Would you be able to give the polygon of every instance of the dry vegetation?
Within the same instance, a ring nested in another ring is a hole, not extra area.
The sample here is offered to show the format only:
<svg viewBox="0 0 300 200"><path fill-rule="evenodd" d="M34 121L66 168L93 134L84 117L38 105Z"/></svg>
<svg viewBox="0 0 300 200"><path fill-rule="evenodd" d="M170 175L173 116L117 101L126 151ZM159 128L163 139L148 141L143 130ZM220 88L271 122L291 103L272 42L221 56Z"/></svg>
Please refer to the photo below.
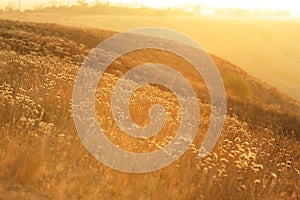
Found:
<svg viewBox="0 0 300 200"><path fill-rule="evenodd" d="M91 48L113 33L105 31L75 29L46 24L37 24L0 21L0 129L0 199L212 199L300 199L300 179L299 104L265 84L249 76L244 72L218 57L213 57L227 83L229 107L225 128L217 145L208 157L202 160L198 158L199 149L209 121L210 106L205 87L196 81L200 77L194 77L192 69L182 59L170 54L166 60L166 52L148 51L133 52L118 59L107 71L100 82L97 91L97 109L100 122L113 142L128 150L142 152L153 150L167 144L172 138L172 134L178 125L177 101L171 93L163 88L151 85L144 86L133 96L131 110L134 119L140 124L148 122L145 107L158 102L165 106L169 112L175 112L168 117L168 123L160 134L147 140L135 140L122 133L111 121L110 95L114 84L125 71L141 62L156 61L176 67L190 80L197 93L201 110L201 127L195 140L186 153L177 161L164 169L152 173L136 175L118 172L101 164L88 153L82 144L74 127L71 106L71 97L75 76L83 60ZM247 87L247 93L235 86L240 82L242 88Z"/></svg>
<svg viewBox="0 0 300 200"><path fill-rule="evenodd" d="M164 27L184 33L194 39L200 44L209 52L233 63L245 70L255 77L264 81L296 99L300 101L300 81L298 74L300 62L299 51L300 53L300 25L299 20L295 19L281 20L243 19L237 18L199 17L177 16L166 16L162 17L144 16L116 15L108 15L72 14L68 12L63 12L62 14L48 13L22 13L21 16L12 13L0 14L0 18L24 21L47 23L57 23L68 26L75 26L85 28L94 28L118 31L124 31L141 27Z"/></svg>

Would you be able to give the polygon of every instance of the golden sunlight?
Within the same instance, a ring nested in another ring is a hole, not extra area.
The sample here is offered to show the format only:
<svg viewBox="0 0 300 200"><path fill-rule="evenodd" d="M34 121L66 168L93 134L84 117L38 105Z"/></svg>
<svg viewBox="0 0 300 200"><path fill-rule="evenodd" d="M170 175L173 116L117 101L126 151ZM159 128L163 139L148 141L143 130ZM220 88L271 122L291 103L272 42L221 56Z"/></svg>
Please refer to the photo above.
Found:
<svg viewBox="0 0 300 200"><path fill-rule="evenodd" d="M154 0L150 1L146 0L137 1L142 5L155 8L178 7L182 5L193 4L197 4L205 6L210 6L218 8L239 8L248 10L263 9L276 11L277 10L288 10L294 15L300 15L300 1L294 0L285 0L287 1L279 0L259 0L245 1L229 0L225 1L217 0L175 0L177 1L169 0L163 0L165 1L158 0ZM126 4L137 3L136 0L109 0L109 2L114 3L122 3ZM95 0L88 0L93 1Z"/></svg>
<svg viewBox="0 0 300 200"><path fill-rule="evenodd" d="M113 5L119 5L133 7L139 7L141 6L154 8L158 9L163 8L179 8L183 9L188 8L187 10L191 9L194 5L199 5L202 7L211 9L220 8L238 8L246 10L262 10L279 11L277 10L285 11L289 11L291 15L296 16L300 16L300 0L272 0L274 1L266 0L257 0L247 1L229 0L225 1L217 0L164 0L165 1L159 0L101 0L81 0L86 2L91 6L97 2L102 3L109 3ZM57 4L62 5L77 5L79 0L0 0L0 9L3 9L8 6L12 6L18 8L20 1L21 10L32 9L38 7L43 7L49 5Z"/></svg>

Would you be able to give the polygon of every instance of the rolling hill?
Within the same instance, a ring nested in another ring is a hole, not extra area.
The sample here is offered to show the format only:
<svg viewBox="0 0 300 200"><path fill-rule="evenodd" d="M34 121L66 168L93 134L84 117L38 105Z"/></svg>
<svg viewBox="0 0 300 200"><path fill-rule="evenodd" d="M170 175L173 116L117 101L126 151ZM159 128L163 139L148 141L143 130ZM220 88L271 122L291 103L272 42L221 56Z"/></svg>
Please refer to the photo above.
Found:
<svg viewBox="0 0 300 200"><path fill-rule="evenodd" d="M142 50L131 52L119 58L108 69L97 86L96 103L98 119L109 138L116 144L129 151L146 152L164 146L173 138L178 126L178 103L170 91L155 85L142 86L133 97L132 118L140 124L148 123L147 109L150 104L159 103L165 106L167 111L176 113L170 115L164 128L160 134L149 139L134 139L121 132L112 120L110 98L114 84L128 70L144 62L157 62L171 66L182 73L190 82L198 96L202 123L194 142L183 156L171 165L159 171L137 175L118 172L101 164L86 151L77 134L72 117L71 99L74 80L80 66L89 52L102 41L116 33L109 31L68 27L54 24L19 22L0 20L0 97L1 101L0 120L1 133L0 138L0 199L26 198L31 199L97 199L101 198L128 199L222 199L261 198L280 199L297 199L300 195L300 164L299 160L300 107L299 103L271 86L251 76L233 64L215 55L211 55L222 75L227 93L228 108L224 130L218 144L205 160L198 157L199 149L209 122L210 101L207 89L201 77L195 75L195 70L183 59L170 53L156 50ZM150 38L154 42L169 42L156 38L140 36L142 40ZM169 78L165 73L161 78Z"/></svg>
<svg viewBox="0 0 300 200"><path fill-rule="evenodd" d="M243 69L251 75L277 88L284 93L300 101L300 89L299 91L300 80L295 72L299 70L300 62L299 58L300 46L300 40L299 36L300 26L299 20L295 19L271 20L256 19L205 17L173 16L158 17L144 16L137 16L109 15L94 15L72 14L68 13L62 14L51 14L34 12L32 13L24 13L20 16L13 14L1 14L0 18L23 21L49 23L56 23L68 26L74 26L84 28L94 28L118 31L124 31L141 27L162 27L167 28L181 32L194 39L205 48L208 52L219 56Z"/></svg>

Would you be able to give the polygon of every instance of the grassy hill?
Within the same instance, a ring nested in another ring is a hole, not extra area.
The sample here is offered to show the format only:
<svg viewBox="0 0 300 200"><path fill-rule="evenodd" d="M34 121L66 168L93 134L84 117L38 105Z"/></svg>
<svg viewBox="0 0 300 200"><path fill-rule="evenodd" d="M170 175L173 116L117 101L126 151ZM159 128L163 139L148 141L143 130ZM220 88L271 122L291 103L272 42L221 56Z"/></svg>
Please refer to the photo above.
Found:
<svg viewBox="0 0 300 200"><path fill-rule="evenodd" d="M123 31L144 26L169 28L181 32L194 39L205 48L208 52L221 57L233 63L246 71L252 75L277 88L281 91L299 101L300 99L300 80L298 77L298 73L300 64L299 55L300 40L299 36L300 26L299 20L281 20L244 19L226 18L175 16L162 17L138 16L138 21L136 16L102 15L79 15L66 13L64 14L25 13L20 16L13 14L6 14L0 15L0 18L24 21L29 21L49 23L58 23L63 25L90 28L97 28L118 31Z"/></svg>
<svg viewBox="0 0 300 200"><path fill-rule="evenodd" d="M73 28L52 24L41 24L0 20L0 128L0 199L109 199L246 199L250 198L285 199L297 199L300 195L299 191L300 175L300 146L299 142L300 108L299 103L265 83L251 76L241 69L217 56L211 55L223 77L227 91L228 111L226 122L221 138L211 154L205 159L198 159L199 149L209 122L210 102L207 89L201 78L195 75L195 71L185 60L169 53L156 50L143 50L132 52L121 57L111 65L104 75L97 88L96 103L98 118L109 138L116 144L128 151L147 152L169 143L178 127L178 103L172 94L163 88L153 85L142 86L133 97L131 111L133 119L141 125L149 122L145 108L154 103L159 103L165 106L167 111L172 113L167 119L167 123L159 135L147 139L135 139L121 132L112 120L110 102L113 86L126 71L144 62L157 62L171 66L182 73L190 82L197 94L201 111L201 124L196 137L189 149L180 159L164 169L152 173L137 175L122 173L109 168L100 163L89 154L81 143L75 128L72 116L71 103L72 90L77 71L90 50L115 32L92 29ZM165 42L160 39L150 38L158 42Z"/></svg>

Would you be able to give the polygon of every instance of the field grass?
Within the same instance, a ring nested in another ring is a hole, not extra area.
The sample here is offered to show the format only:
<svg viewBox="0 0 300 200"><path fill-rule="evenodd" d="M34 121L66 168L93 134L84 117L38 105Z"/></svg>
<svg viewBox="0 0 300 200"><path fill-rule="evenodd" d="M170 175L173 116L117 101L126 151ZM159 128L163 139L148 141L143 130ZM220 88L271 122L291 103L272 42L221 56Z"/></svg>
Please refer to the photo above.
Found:
<svg viewBox="0 0 300 200"><path fill-rule="evenodd" d="M300 62L300 38L299 34L300 30L300 22L296 20L284 20L280 21L251 19L236 19L197 17L175 17L127 16L83 15L59 14L24 13L20 16L16 15L6 14L0 15L0 18L28 21L58 23L63 25L119 31L123 31L139 27L150 26L168 28L179 31L194 39L205 48L209 52L227 60L242 68L252 75L279 89L290 96L300 100L300 80L298 77Z"/></svg>
<svg viewBox="0 0 300 200"><path fill-rule="evenodd" d="M183 156L171 165L161 170L145 174L130 174L116 171L102 164L90 155L81 142L75 128L72 116L71 97L75 77L82 62L92 47L115 33L108 31L92 30L67 27L56 25L16 22L0 20L0 159L0 199L167 199L300 199L300 180L299 103L266 84L254 78L232 64L216 56L212 56L222 75L227 81L228 112L225 126L220 139L213 151L204 160L198 157L199 149L209 122L210 106L207 90L189 65L182 59L166 52L154 51L143 51L133 52L120 58L110 66L99 83L96 95L96 103L99 120L110 139L121 147L130 151L143 152L156 149L167 144L171 140L179 122L177 116L178 104L172 93L157 86L147 85L143 87L133 96L131 110L134 119L141 124L149 122L145 110L149 104L158 103L164 105L169 112L175 112L168 117L165 129L157 136L144 140L133 139L121 132L111 119L110 96L114 85L121 75L137 64L148 61L163 63L181 71L191 83L198 96L201 110L201 124L194 142ZM234 87L236 83L244 85L244 89Z"/></svg>

